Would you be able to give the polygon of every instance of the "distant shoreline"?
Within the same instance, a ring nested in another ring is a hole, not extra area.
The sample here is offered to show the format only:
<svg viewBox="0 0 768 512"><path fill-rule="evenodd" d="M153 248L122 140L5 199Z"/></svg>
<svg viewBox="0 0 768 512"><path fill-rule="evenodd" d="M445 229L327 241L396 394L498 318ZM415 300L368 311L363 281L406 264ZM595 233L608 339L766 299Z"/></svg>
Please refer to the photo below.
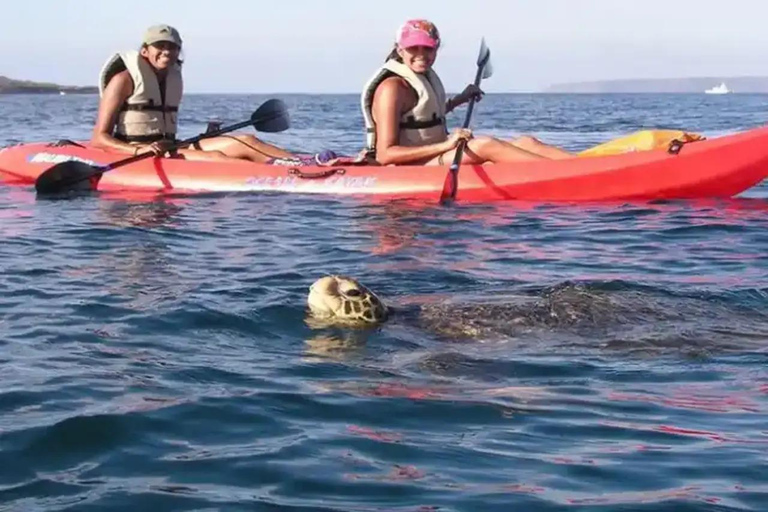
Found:
<svg viewBox="0 0 768 512"><path fill-rule="evenodd" d="M711 77L691 77L660 79L634 79L589 81L555 84L543 90L542 93L590 93L594 94L617 93L655 93L704 94L706 90L717 87L721 84L726 84L729 93L768 93L768 76L713 76Z"/></svg>
<svg viewBox="0 0 768 512"><path fill-rule="evenodd" d="M0 76L0 95L11 94L87 94L98 93L98 87L92 86L67 86L51 83L28 81L11 79L4 76Z"/></svg>
<svg viewBox="0 0 768 512"><path fill-rule="evenodd" d="M664 94L703 94L708 89L724 84L729 88L728 93L739 94L768 94L768 76L742 76L738 77L716 76L661 79L636 79L602 80L553 84L541 90L497 92L489 92L489 94ZM0 75L0 95L41 94L99 94L98 86L69 86L52 83L13 79ZM190 92L189 95L335 95L360 94L356 92L272 92L268 93L258 92Z"/></svg>

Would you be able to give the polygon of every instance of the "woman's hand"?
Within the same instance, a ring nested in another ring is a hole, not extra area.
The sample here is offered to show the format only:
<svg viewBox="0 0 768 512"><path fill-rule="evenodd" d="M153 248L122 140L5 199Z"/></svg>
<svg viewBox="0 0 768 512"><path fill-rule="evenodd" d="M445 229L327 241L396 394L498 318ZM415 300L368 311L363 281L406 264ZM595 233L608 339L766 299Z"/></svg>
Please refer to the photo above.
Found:
<svg viewBox="0 0 768 512"><path fill-rule="evenodd" d="M485 93L477 86L473 84L469 84L462 92L453 98L452 102L454 106L458 106L469 102L473 97L476 101L480 101Z"/></svg>
<svg viewBox="0 0 768 512"><path fill-rule="evenodd" d="M173 142L168 140L162 140L149 144L139 145L135 146L134 155L149 152L153 153L156 157L161 157L167 152L169 147L173 146Z"/></svg>
<svg viewBox="0 0 768 512"><path fill-rule="evenodd" d="M445 142L447 152L457 147L462 140L469 141L472 137L472 131L468 129L459 128L454 131Z"/></svg>

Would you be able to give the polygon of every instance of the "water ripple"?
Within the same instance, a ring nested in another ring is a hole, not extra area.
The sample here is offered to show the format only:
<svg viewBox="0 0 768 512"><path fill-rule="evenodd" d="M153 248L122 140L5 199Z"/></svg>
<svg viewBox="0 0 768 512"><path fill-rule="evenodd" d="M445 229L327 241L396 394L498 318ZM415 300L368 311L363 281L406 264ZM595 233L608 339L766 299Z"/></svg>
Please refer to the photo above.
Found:
<svg viewBox="0 0 768 512"><path fill-rule="evenodd" d="M743 198L719 201L562 205L520 203L445 207L409 202L374 204L348 198L291 197L278 194L225 194L145 200L108 195L56 201L37 200L28 190L0 188L0 373L0 510L199 510L392 511L413 512L538 510L761 511L768 491L768 374L768 251L766 187L762 185ZM699 96L489 95L476 116L476 130L506 136L530 132L575 150L642 127L678 127L713 135L761 124L762 96L733 96L718 106ZM373 329L317 328L305 322L307 288L318 277L332 273L353 274L393 306L393 319ZM327 147L356 153L361 139L357 97L287 95L296 128L267 139L310 152ZM0 142L88 137L96 97L0 97L0 111L8 123ZM232 122L267 97L192 95L181 117L189 136L214 118Z"/></svg>

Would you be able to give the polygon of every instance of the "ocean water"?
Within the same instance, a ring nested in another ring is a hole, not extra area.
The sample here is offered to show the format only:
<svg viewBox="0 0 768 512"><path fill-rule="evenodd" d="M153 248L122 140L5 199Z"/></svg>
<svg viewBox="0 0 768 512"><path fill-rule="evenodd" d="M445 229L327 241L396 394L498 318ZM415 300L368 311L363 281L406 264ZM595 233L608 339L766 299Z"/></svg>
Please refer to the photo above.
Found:
<svg viewBox="0 0 768 512"><path fill-rule="evenodd" d="M442 511L768 511L768 187L765 183L732 200L570 206L514 203L489 205L367 204L355 199L264 194L223 194L145 201L93 196L59 200L36 199L31 189L0 187L0 510L87 510ZM642 128L680 128L713 137L761 125L768 116L768 95L489 95L476 107L474 131L506 137L528 133L575 151ZM95 96L0 96L0 144L88 137L97 110ZM357 152L363 138L357 96L288 96L293 128L265 139L295 150ZM314 279L335 273L356 277L378 293L396 313L376 329L318 328L306 322L306 294ZM209 120L236 122L246 118L267 96L190 95L181 111L182 137L198 134Z"/></svg>

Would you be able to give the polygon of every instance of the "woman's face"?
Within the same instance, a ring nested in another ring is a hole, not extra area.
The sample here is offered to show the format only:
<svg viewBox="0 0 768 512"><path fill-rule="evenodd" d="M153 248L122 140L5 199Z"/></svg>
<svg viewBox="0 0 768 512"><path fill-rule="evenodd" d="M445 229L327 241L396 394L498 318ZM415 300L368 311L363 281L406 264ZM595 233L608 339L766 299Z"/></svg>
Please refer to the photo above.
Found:
<svg viewBox="0 0 768 512"><path fill-rule="evenodd" d="M398 48L398 53L402 59L404 64L410 68L414 73L424 73L430 69L436 60L437 48L425 46L414 46L406 48Z"/></svg>
<svg viewBox="0 0 768 512"><path fill-rule="evenodd" d="M141 55L158 71L166 70L179 61L180 47L172 42L162 41L145 46L141 49Z"/></svg>

